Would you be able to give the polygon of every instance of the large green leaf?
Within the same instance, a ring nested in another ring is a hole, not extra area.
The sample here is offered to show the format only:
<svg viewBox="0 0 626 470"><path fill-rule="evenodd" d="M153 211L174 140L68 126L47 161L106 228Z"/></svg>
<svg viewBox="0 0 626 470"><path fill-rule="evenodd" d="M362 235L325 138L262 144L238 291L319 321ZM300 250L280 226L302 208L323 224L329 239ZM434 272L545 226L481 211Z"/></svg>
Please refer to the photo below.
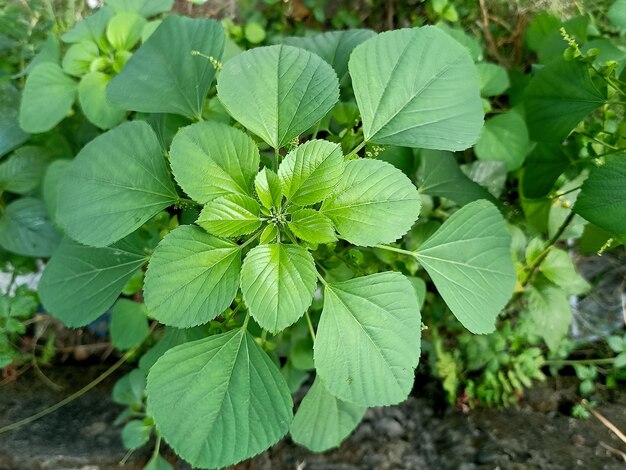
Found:
<svg viewBox="0 0 626 470"><path fill-rule="evenodd" d="M56 213L58 194L58 186L61 178L65 171L69 168L71 161L69 160L60 159L54 161L47 167L42 186L42 191L43 199L47 209L50 218L55 225L57 225L57 218Z"/></svg>
<svg viewBox="0 0 626 470"><path fill-rule="evenodd" d="M546 142L536 144L532 151L527 157L522 179L522 187L524 196L528 198L540 198L548 194L561 174L570 166L570 160L564 151L564 147L560 143L552 143Z"/></svg>
<svg viewBox="0 0 626 470"><path fill-rule="evenodd" d="M178 455L191 463L194 467L207 468L219 468L234 464L261 452L277 442L288 431L292 418L292 402L288 387L278 368L247 332L239 330L188 343L170 349L150 370L147 387L148 405L155 420L157 429Z"/></svg>
<svg viewBox="0 0 626 470"><path fill-rule="evenodd" d="M20 97L19 91L10 83L2 83L0 86L0 157L22 144L28 139L29 135L21 129L18 121Z"/></svg>
<svg viewBox="0 0 626 470"><path fill-rule="evenodd" d="M615 0L612 4L608 11L608 17L613 24L617 27L622 29L626 29L626 0Z"/></svg>
<svg viewBox="0 0 626 470"><path fill-rule="evenodd" d="M488 120L485 124L481 132L479 139L475 145L474 150L477 157L482 160L489 160L502 161L506 164L508 171L518 170L521 167L530 149L530 143L527 129L523 118L517 113L512 110L503 114L500 114Z"/></svg>
<svg viewBox="0 0 626 470"><path fill-rule="evenodd" d="M615 155L605 157L604 163L592 169L589 176L583 185L574 207L575 212L597 226L617 235L626 235L626 155Z"/></svg>
<svg viewBox="0 0 626 470"><path fill-rule="evenodd" d="M510 82L505 68L495 64L483 62L476 64L480 85L481 95L487 97L495 96L503 94L510 87Z"/></svg>
<svg viewBox="0 0 626 470"><path fill-rule="evenodd" d="M461 206L478 199L493 199L489 192L483 187L468 178L460 168L452 153L444 151L423 150L420 155L421 159L421 165L419 175L419 188L421 193L433 196L445 197L455 202Z"/></svg>
<svg viewBox="0 0 626 470"><path fill-rule="evenodd" d="M447 305L460 322L473 333L489 333L494 330L496 318L511 296L515 287L516 277L510 254L511 238L506 228L505 220L493 204L483 200L479 200L466 205L451 216L416 252L417 259L424 266Z"/></svg>
<svg viewBox="0 0 626 470"><path fill-rule="evenodd" d="M274 148L282 147L318 122L332 109L339 97L339 87L337 77L331 66L318 56L303 49L282 45L252 49L236 56L224 64L223 68L218 78L218 97L232 116Z"/></svg>
<svg viewBox="0 0 626 470"><path fill-rule="evenodd" d="M24 194L38 187L42 181L47 166L49 162L48 155L43 147L33 146L25 146L18 149L7 159L0 164L0 190L7 191L20 194Z"/></svg>
<svg viewBox="0 0 626 470"><path fill-rule="evenodd" d="M7 250L24 256L41 257L46 257L51 255L59 244L61 237L53 226L48 216L44 203L38 199L26 197L12 201L5 207L0 218L0 246Z"/></svg>
<svg viewBox="0 0 626 470"><path fill-rule="evenodd" d="M96 319L112 306L129 278L146 262L146 256L131 236L110 247L100 248L87 247L76 243L67 238L64 239L52 258L47 263L38 288L42 302L47 311L70 327L84 326Z"/></svg>
<svg viewBox="0 0 626 470"><path fill-rule="evenodd" d="M101 72L91 72L86 74L82 77L78 87L78 94L79 102L84 113L88 120L97 126L103 129L109 129L120 123L125 115L125 111L109 103L106 97L106 89L111 77Z"/></svg>
<svg viewBox="0 0 626 470"><path fill-rule="evenodd" d="M341 399L364 406L381 406L395 404L405 400L413 385L415 368L420 358L421 319L415 289L401 273L385 272L327 285L324 290L324 306L319 324L314 348L315 366L319 376L329 392Z"/></svg>
<svg viewBox="0 0 626 470"><path fill-rule="evenodd" d="M329 449L336 447L351 433L361 420L366 409L365 407L347 402L337 398L326 390L320 379L316 377L315 381L302 401L290 427L290 433L293 441L315 452L323 452Z"/></svg>
<svg viewBox="0 0 626 470"><path fill-rule="evenodd" d="M531 287L528 297L528 312L536 334L543 337L546 343L551 351L557 351L561 340L567 335L572 318L571 309L566 292L557 287L546 285L545 286Z"/></svg>
<svg viewBox="0 0 626 470"><path fill-rule="evenodd" d="M145 304L136 302L126 299L119 299L116 303L112 310L110 329L110 333L111 341L115 347L121 350L128 350L141 344L148 335L149 329L147 314L147 310Z"/></svg>
<svg viewBox="0 0 626 470"><path fill-rule="evenodd" d="M368 39L376 35L374 31L366 29L353 29L342 31L332 31L301 37L286 37L282 39L282 43L292 46L303 48L315 53L331 65L342 83L348 76L348 60L353 49L358 45Z"/></svg>
<svg viewBox="0 0 626 470"><path fill-rule="evenodd" d="M417 189L403 173L388 163L376 160L356 159L345 164L345 170L332 195L322 203L321 212L329 217L334 223L340 235L353 244L367 246L395 241L409 230L418 217L421 206L420 198Z"/></svg>
<svg viewBox="0 0 626 470"><path fill-rule="evenodd" d="M344 158L340 145L322 140L310 140L289 153L281 163L278 171L284 194L288 200L298 205L303 206L314 204L322 200L331 193L341 177L344 169Z"/></svg>
<svg viewBox="0 0 626 470"><path fill-rule="evenodd" d="M28 132L35 133L45 132L51 129L63 119L71 109L75 99L77 85L75 81L65 74L59 65L49 62L41 64L34 68L27 78L22 97L19 120L22 129Z"/></svg>
<svg viewBox="0 0 626 470"><path fill-rule="evenodd" d="M148 124L138 121L125 123L91 141L79 153L61 179L58 197L58 220L68 236L84 244L95 246L105 246L115 242L132 232L161 210L178 200L175 188L171 180L161 148L156 136Z"/></svg>
<svg viewBox="0 0 626 470"><path fill-rule="evenodd" d="M251 197L239 194L232 194L214 199L203 208L196 223L202 227L208 232L214 235L225 237L233 237L248 234L259 228L261 224L260 215L260 207L257 201Z"/></svg>
<svg viewBox="0 0 626 470"><path fill-rule="evenodd" d="M108 97L112 104L128 110L148 112L181 114L190 117L197 117L201 115L204 101L216 71L211 62L204 57L192 55L192 51L198 51L202 54L220 60L224 47L224 31L216 20L187 18L173 15L166 18L157 29L124 66L123 71L110 82L108 89Z"/></svg>
<svg viewBox="0 0 626 470"><path fill-rule="evenodd" d="M307 208L294 211L291 215L291 219L288 223L288 226L297 237L308 242L317 244L320 243L331 243L337 240L333 223L328 217L312 209Z"/></svg>
<svg viewBox="0 0 626 470"><path fill-rule="evenodd" d="M244 261L241 273L241 288L243 296L250 313L260 326L273 333L283 330L294 323L301 317L311 304L313 294L317 285L316 272L313 257L306 249L293 245L271 244L257 246L248 253Z"/></svg>
<svg viewBox="0 0 626 470"><path fill-rule="evenodd" d="M235 193L250 196L253 182L258 170L259 162L259 152L253 140L243 132L223 124L208 121L194 124L179 131L173 139L170 151L170 161L175 178L185 192L197 202L204 204L217 197Z"/></svg>
<svg viewBox="0 0 626 470"><path fill-rule="evenodd" d="M171 232L160 242L151 258L145 278L144 289L145 302L153 316L162 323L179 327L188 327L208 322L224 311L233 301L239 285L239 273L241 265L241 251L239 246L229 241L217 238L206 233L200 228L192 226L181 226Z"/></svg>
<svg viewBox="0 0 626 470"><path fill-rule="evenodd" d="M483 115L479 84L476 70L468 51L456 41L436 27L429 26L421 28L405 29L382 33L356 47L350 58L349 67L356 99L363 119L364 140L374 143L446 150L462 150L476 143L483 121Z"/></svg>
<svg viewBox="0 0 626 470"><path fill-rule="evenodd" d="M557 59L539 70L526 88L524 104L526 113L526 121L531 139L540 142L559 142L566 138L576 125L590 113L606 102L606 90L598 90L591 79L588 64L576 60L568 61L561 59Z"/></svg>

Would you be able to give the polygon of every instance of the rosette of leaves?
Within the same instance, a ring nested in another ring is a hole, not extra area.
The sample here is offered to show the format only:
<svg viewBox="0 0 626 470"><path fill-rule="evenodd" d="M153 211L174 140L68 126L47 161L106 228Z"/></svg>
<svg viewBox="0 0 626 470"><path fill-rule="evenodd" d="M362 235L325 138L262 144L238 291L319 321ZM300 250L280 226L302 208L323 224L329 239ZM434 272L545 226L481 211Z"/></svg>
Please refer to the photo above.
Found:
<svg viewBox="0 0 626 470"><path fill-rule="evenodd" d="M149 316L180 331L201 325L205 332L204 338L172 346L151 366L147 380L147 407L161 436L185 459L200 468L226 467L263 451L289 432L296 441L318 452L338 445L358 423L367 407L396 404L408 397L420 355L420 305L413 284L400 272L380 272L339 282L325 279L324 260L315 248L326 243L390 250L419 260L458 319L473 332L489 332L512 291L515 278L509 252L510 239L499 211L488 201L474 201L456 212L415 252L391 246L409 230L420 214L420 194L409 178L388 162L358 157L358 147L345 155L338 143L308 136L339 102L339 81L332 65L308 50L280 44L246 51L223 64L217 82L217 96L238 127L212 121L200 121L178 130L168 149L146 122L135 121L120 125L95 139L83 149L63 176L58 201L59 221L67 237L44 271L41 288L42 301L52 313L74 326L86 323L113 305L126 281L147 263L143 295ZM483 119L477 74L467 50L436 28L425 27L378 34L355 47L347 64L363 123L363 142L452 150L470 147L478 137ZM278 366L279 353L264 349L268 335L277 340L304 316L310 328L316 379L294 417L290 389ZM196 222L174 228L153 248L140 245L142 226L164 208L184 209L198 205ZM163 105L183 116L190 97L173 93ZM320 319L308 314L316 291L324 297ZM117 78L133 87L143 78L124 71ZM218 334L206 326L221 318L229 319ZM69 307L63 294L78 291ZM262 158L259 147L275 150ZM184 28L176 33L185 37L190 32Z"/></svg>

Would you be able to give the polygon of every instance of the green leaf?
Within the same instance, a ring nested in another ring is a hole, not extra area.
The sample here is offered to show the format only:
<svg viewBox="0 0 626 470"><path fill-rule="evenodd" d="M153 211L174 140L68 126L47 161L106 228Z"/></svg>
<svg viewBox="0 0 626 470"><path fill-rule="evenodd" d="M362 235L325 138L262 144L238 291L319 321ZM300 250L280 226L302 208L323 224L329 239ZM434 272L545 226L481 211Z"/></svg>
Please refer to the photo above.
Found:
<svg viewBox="0 0 626 470"><path fill-rule="evenodd" d="M439 22L436 26L444 32L453 38L464 47L466 48L475 62L483 59L483 53L481 45L477 38L465 32L462 28L456 27L452 27L443 22Z"/></svg>
<svg viewBox="0 0 626 470"><path fill-rule="evenodd" d="M504 191L507 180L507 168L504 162L495 160L485 161L476 160L468 164L461 165L461 170L474 182L488 190L488 192L496 198L500 197Z"/></svg>
<svg viewBox="0 0 626 470"><path fill-rule="evenodd" d="M608 11L607 15L612 24L621 29L626 29L626 0L615 0L612 4Z"/></svg>
<svg viewBox="0 0 626 470"><path fill-rule="evenodd" d="M84 113L88 120L102 129L109 129L119 124L126 114L124 110L116 107L109 103L106 97L106 92L107 86L111 79L107 74L100 72L91 72L86 74L82 77L78 87L78 94L79 102Z"/></svg>
<svg viewBox="0 0 626 470"><path fill-rule="evenodd" d="M162 456L157 454L158 455L153 455L149 461L143 469L144 470L174 470L174 467L166 460Z"/></svg>
<svg viewBox="0 0 626 470"><path fill-rule="evenodd" d="M141 38L142 30L146 23L146 19L137 13L127 12L119 12L114 15L108 23L106 31L106 37L115 50L121 50L130 51L137 43Z"/></svg>
<svg viewBox="0 0 626 470"><path fill-rule="evenodd" d="M25 146L18 149L7 159L0 164L0 190L21 194L27 193L38 187L42 181L45 172L49 162L48 155L43 147L33 146Z"/></svg>
<svg viewBox="0 0 626 470"><path fill-rule="evenodd" d="M589 176L583 184L573 210L588 221L601 228L618 235L626 235L626 157L622 155L606 156L604 163L592 169Z"/></svg>
<svg viewBox="0 0 626 470"><path fill-rule="evenodd" d="M460 205L464 205L473 201L480 199L493 199L490 194L486 189L469 179L460 168L452 153L443 151L423 150L420 155L421 157L421 166L418 179L420 192L428 195L448 198Z"/></svg>
<svg viewBox="0 0 626 470"><path fill-rule="evenodd" d="M156 113L173 113L191 117L200 116L206 96L215 75L215 69L211 62L204 57L191 55L191 51L198 51L202 54L220 60L224 47L224 31L216 20L187 18L173 15L166 18L157 29L124 66L122 72L113 79L108 88L108 97L112 104L128 110Z"/></svg>
<svg viewBox="0 0 626 470"><path fill-rule="evenodd" d="M6 250L25 256L40 257L46 257L51 255L59 244L61 237L54 228L48 216L44 203L37 198L25 197L10 202L4 209L0 218L0 246Z"/></svg>
<svg viewBox="0 0 626 470"><path fill-rule="evenodd" d="M326 285L324 292L324 305L315 340L315 364L318 374L329 393L343 400L364 406L384 406L398 403L406 399L413 385L415 368L419 361L420 353L421 320L418 302L413 286L402 274L393 272L385 272Z"/></svg>
<svg viewBox="0 0 626 470"><path fill-rule="evenodd" d="M38 133L45 132L51 129L65 117L71 109L75 99L76 91L76 83L64 73L59 65L49 62L41 64L34 68L27 78L22 97L19 120L22 129L31 133Z"/></svg>
<svg viewBox="0 0 626 470"><path fill-rule="evenodd" d="M94 42L88 40L77 43L69 47L62 60L62 68L67 74L80 77L89 71L91 64L100 54L98 47Z"/></svg>
<svg viewBox="0 0 626 470"><path fill-rule="evenodd" d="M301 37L285 37L280 41L285 44L305 49L319 56L332 66L339 78L339 82L343 84L345 79L349 78L348 73L348 61L351 53L356 46L377 34L373 31L368 29L352 29L343 31L332 31Z"/></svg>
<svg viewBox="0 0 626 470"><path fill-rule="evenodd" d="M115 242L132 232L163 209L174 203L178 198L156 136L148 124L140 121L124 123L89 142L79 153L61 179L58 197L58 220L68 236L84 244L102 247Z"/></svg>
<svg viewBox="0 0 626 470"><path fill-rule="evenodd" d="M623 351L626 345L622 337L615 335L611 335L605 338L608 345L615 353L619 353Z"/></svg>
<svg viewBox="0 0 626 470"><path fill-rule="evenodd" d="M550 286L531 286L528 298L528 312L537 335L542 336L551 351L556 351L561 341L567 334L572 318L571 311L566 292L559 288Z"/></svg>
<svg viewBox="0 0 626 470"><path fill-rule="evenodd" d="M297 321L305 312L311 304L313 294L317 286L316 272L313 257L306 249L294 245L272 244L257 246L248 253L244 261L241 273L241 288L243 296L250 313L261 327L273 333L283 330Z"/></svg>
<svg viewBox="0 0 626 470"><path fill-rule="evenodd" d="M275 364L257 344L250 334L240 329L182 345L169 350L152 368L148 377L148 405L154 417L157 428L176 453L196 467L207 468L224 467L256 455L274 444L287 433L292 419L292 402L288 387Z"/></svg>
<svg viewBox="0 0 626 470"><path fill-rule="evenodd" d="M198 203L205 204L220 196L233 194L251 195L251 188L259 166L259 151L253 140L243 132L223 124L208 121L194 124L179 131L173 139L170 151L170 161L175 178L185 192Z"/></svg>
<svg viewBox="0 0 626 470"><path fill-rule="evenodd" d="M130 12L139 13L145 17L150 17L162 13L170 11L174 4L174 0L105 0L105 4L111 8L115 13Z"/></svg>
<svg viewBox="0 0 626 470"><path fill-rule="evenodd" d="M0 156L2 156L25 142L29 138L28 134L21 129L18 121L20 97L19 91L10 83L2 83L0 86Z"/></svg>
<svg viewBox="0 0 626 470"><path fill-rule="evenodd" d="M502 94L509 88L510 83L506 69L503 67L495 64L483 62L476 64L480 86L481 95L485 97L497 96Z"/></svg>
<svg viewBox="0 0 626 470"><path fill-rule="evenodd" d="M269 223L263 230L259 238L259 244L268 244L273 242L277 240L279 233L277 226L273 223Z"/></svg>
<svg viewBox="0 0 626 470"><path fill-rule="evenodd" d="M343 440L355 429L363 417L366 407L361 406L341 400L330 394L325 388L318 376L317 376L312 386L302 401L295 416L290 428L291 437L295 443L302 445L315 452L322 452L340 445Z"/></svg>
<svg viewBox="0 0 626 470"><path fill-rule="evenodd" d="M532 79L526 88L524 103L526 114L526 121L531 139L540 142L559 142L566 138L576 125L590 113L606 102L606 91L598 90L591 79L587 64L576 60L568 61L559 59L541 68Z"/></svg>
<svg viewBox="0 0 626 470"><path fill-rule="evenodd" d="M516 277L510 253L511 238L506 228L505 221L494 205L486 201L475 201L464 206L443 223L441 227L416 251L416 257L429 274L442 297L456 318L469 330L474 333L489 333L495 330L495 319L508 301L515 287Z"/></svg>
<svg viewBox="0 0 626 470"><path fill-rule="evenodd" d="M118 297L127 280L146 262L146 256L141 252L141 248L132 243L130 237L110 247L96 248L83 246L65 238L47 263L38 288L42 303L48 312L70 327L84 326L96 319L110 308Z"/></svg>
<svg viewBox="0 0 626 470"><path fill-rule="evenodd" d="M62 35L61 38L65 43L76 43L84 41L91 41L97 44L99 44L105 33L106 26L108 22L113 15L113 11L109 7L104 7L99 9L93 14L76 23L72 29Z"/></svg>
<svg viewBox="0 0 626 470"><path fill-rule="evenodd" d="M475 153L478 158L482 160L489 160L502 161L506 163L508 171L513 171L519 169L522 165L530 149L530 143L526 126L523 118L517 113L512 110L503 114L500 114L488 120L483 127L480 137L474 148Z"/></svg>
<svg viewBox="0 0 626 470"><path fill-rule="evenodd" d="M124 350L130 349L141 344L148 335L149 329L146 306L142 303L138 303L125 299L119 299L113 307L110 328L110 334L112 343L117 349Z"/></svg>
<svg viewBox="0 0 626 470"><path fill-rule="evenodd" d="M546 196L552 189L559 176L569 167L570 161L568 157L565 153L563 147L560 143L538 143L527 157L522 180L523 193L526 198L540 198Z"/></svg>
<svg viewBox="0 0 626 470"><path fill-rule="evenodd" d="M617 369L626 367L626 352L623 352L616 356L613 365L613 367Z"/></svg>
<svg viewBox="0 0 626 470"><path fill-rule="evenodd" d="M563 289L567 294L576 295L581 295L587 292L591 287L587 281L577 273L571 257L567 252L562 250L553 248L540 265L539 269L547 279Z"/></svg>
<svg viewBox="0 0 626 470"><path fill-rule="evenodd" d="M141 420L132 420L126 423L121 433L121 436L124 447L129 450L137 449L147 444L151 434L152 426L146 424Z"/></svg>
<svg viewBox="0 0 626 470"><path fill-rule="evenodd" d="M350 58L349 67L355 95L363 120L363 131L365 140L372 143L445 150L462 150L476 143L483 121L483 114L477 73L468 51L456 41L436 27L429 26L421 28L404 29L382 33L356 47Z"/></svg>
<svg viewBox="0 0 626 470"><path fill-rule="evenodd" d="M225 237L236 237L242 235L249 234L261 226L260 214L260 206L256 200L248 196L236 194L226 196L217 198L208 203L202 210L196 223L210 233L214 235Z"/></svg>
<svg viewBox="0 0 626 470"><path fill-rule="evenodd" d="M314 204L329 196L343 174L344 166L344 158L340 145L322 140L310 140L290 152L281 163L278 171L284 194L288 200L298 205L303 206Z"/></svg>
<svg viewBox="0 0 626 470"><path fill-rule="evenodd" d="M58 189L58 185L61 178L64 173L71 164L71 160L54 160L47 168L44 178L42 190L43 199L47 209L50 218L55 225L57 225L56 220L57 219L56 214Z"/></svg>
<svg viewBox="0 0 626 470"><path fill-rule="evenodd" d="M353 244L367 246L395 241L409 230L418 217L421 206L420 198L416 188L404 174L389 163L373 160L358 159L347 162L345 170L332 195L323 202L320 211L333 221L340 235Z"/></svg>
<svg viewBox="0 0 626 470"><path fill-rule="evenodd" d="M291 213L291 220L287 225L297 237L310 243L319 244L331 243L337 241L334 226L331 220L324 215L312 209L301 209Z"/></svg>
<svg viewBox="0 0 626 470"><path fill-rule="evenodd" d="M144 289L145 302L152 316L162 323L179 327L189 327L208 322L224 311L232 303L238 288L241 263L241 251L238 245L226 240L220 239L205 233L202 229L192 226L181 226L171 232L160 242L151 258L145 278Z"/></svg>
<svg viewBox="0 0 626 470"><path fill-rule="evenodd" d="M314 125L328 113L338 100L339 94L338 80L331 66L324 61L320 57L305 50L285 45L276 45L249 50L236 56L225 63L218 79L217 91L219 99L234 118L274 148L282 147Z"/></svg>
<svg viewBox="0 0 626 470"><path fill-rule="evenodd" d="M282 198L282 187L278 175L268 168L263 168L257 175L254 182L257 195L263 206L270 210L273 207L277 207L280 205Z"/></svg>

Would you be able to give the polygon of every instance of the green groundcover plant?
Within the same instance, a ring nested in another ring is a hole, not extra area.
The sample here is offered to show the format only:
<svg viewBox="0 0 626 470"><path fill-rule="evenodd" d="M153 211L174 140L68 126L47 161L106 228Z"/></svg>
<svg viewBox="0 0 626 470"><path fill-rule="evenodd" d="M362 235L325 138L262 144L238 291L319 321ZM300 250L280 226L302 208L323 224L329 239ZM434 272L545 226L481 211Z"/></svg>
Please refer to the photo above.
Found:
<svg viewBox="0 0 626 470"><path fill-rule="evenodd" d="M368 31L347 31L320 35L316 42L255 48L223 61L224 33L217 21L168 16L158 27L106 87L108 102L136 115L88 143L61 175L54 216L66 236L48 263L39 288L44 307L71 327L88 324L114 304L112 334L120 346L131 347L147 335L147 315L168 327L164 338L144 361L147 377L145 408L130 391L142 388L142 377L128 378L118 389L117 400L130 406L127 416L148 416L130 421L122 432L131 448L146 442L153 427L179 455L197 467L225 467L265 450L289 432L295 441L319 452L337 445L358 423L367 407L397 404L409 396L420 355L422 282L391 270L354 277L333 273L328 262L334 252L354 246L400 254L424 267L454 315L475 334L493 332L497 315L511 296L516 278L509 250L511 240L502 215L493 203L480 199L459 209L414 252L394 245L418 219L421 206L419 191L405 174L387 162L359 155L361 148L384 145L455 151L475 144L484 120L476 69L468 50L438 28L426 27L375 34ZM316 137L343 105L339 95L353 94L361 121L354 147L346 150L339 143ZM294 416L291 394L299 388L286 370L292 362L310 361L317 377ZM144 275L144 304L118 298L130 279ZM157 221L165 209L183 223L159 230Z"/></svg>

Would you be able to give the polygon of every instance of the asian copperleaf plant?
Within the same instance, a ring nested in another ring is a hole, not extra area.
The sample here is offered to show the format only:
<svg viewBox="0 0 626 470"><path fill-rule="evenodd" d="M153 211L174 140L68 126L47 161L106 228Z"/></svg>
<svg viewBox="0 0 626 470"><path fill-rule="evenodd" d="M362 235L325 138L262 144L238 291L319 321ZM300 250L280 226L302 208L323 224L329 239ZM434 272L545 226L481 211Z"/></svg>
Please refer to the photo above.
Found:
<svg viewBox="0 0 626 470"><path fill-rule="evenodd" d="M469 52L437 28L427 27L364 35L349 56L347 67L362 121L363 143L345 154L339 144L313 136L315 127L339 104L340 84L333 66L305 48L281 45L252 49L220 64L224 41L221 28L217 22L170 16L146 41L107 88L110 101L131 111L179 114L198 121L178 129L170 144L156 119L126 121L86 145L61 179L57 217L66 237L46 268L40 288L45 307L72 327L87 324L113 305L126 281L147 264L143 294L149 315L166 326L186 329L228 318L223 332L172 347L151 366L147 381L147 407L159 433L180 456L199 468L225 467L264 451L290 431L294 440L318 452L337 445L355 428L367 407L397 404L408 396L420 355L421 321L417 293L409 280L399 272L382 272L340 281L328 279L318 247L329 244L387 249L416 259L425 269L453 313L473 333L488 333L512 292L515 279L504 220L495 206L483 199L466 205L452 216L415 252L391 245L409 230L420 214L420 193L408 177L387 162L358 156L366 143L458 151L474 144L484 121L476 74ZM294 417L291 392L279 367L279 354L265 347L267 335L279 339L304 322L309 326L316 378ZM142 226L163 209L191 212L199 208L195 222L174 228L157 243ZM203 118L203 108L215 71L217 64L217 98L230 117L228 123ZM324 298L320 317L310 309L314 299Z"/></svg>

